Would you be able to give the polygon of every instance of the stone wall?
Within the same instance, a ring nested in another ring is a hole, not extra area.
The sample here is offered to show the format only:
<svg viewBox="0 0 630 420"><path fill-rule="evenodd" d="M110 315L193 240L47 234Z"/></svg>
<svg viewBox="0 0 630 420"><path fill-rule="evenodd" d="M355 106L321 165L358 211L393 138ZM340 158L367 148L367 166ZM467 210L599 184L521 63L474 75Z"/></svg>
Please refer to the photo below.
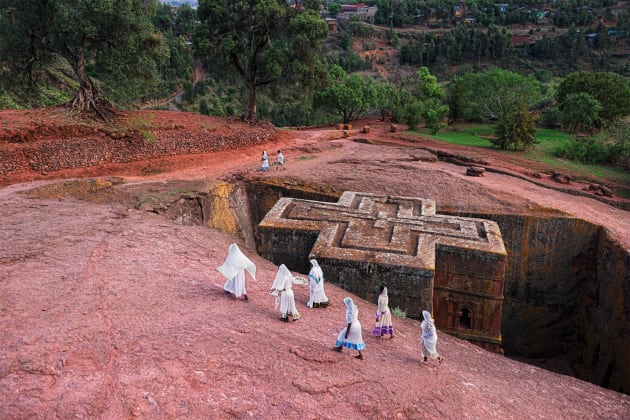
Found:
<svg viewBox="0 0 630 420"><path fill-rule="evenodd" d="M83 167L89 167L106 163L123 163L168 156L223 151L268 142L277 131L271 124L262 123L253 127L243 124L229 131L200 133L192 132L187 135L179 130L177 138L171 136L168 129L148 135L135 130L125 134L109 135L104 132L52 141L45 140L21 143L1 143L0 148L0 174L5 175L15 172L29 171L38 172L48 172Z"/></svg>
<svg viewBox="0 0 630 420"><path fill-rule="evenodd" d="M498 351L502 341L501 330L503 303L503 291L506 261L503 256L477 252L471 248L465 252L460 249L456 250L438 245L436 249L435 280L433 294L434 313L437 325L444 331L463 339L468 340L490 351ZM419 318L421 314L410 314Z"/></svg>
<svg viewBox="0 0 630 420"><path fill-rule="evenodd" d="M395 266L357 261L351 261L319 257L318 261L324 273L325 278L332 283L356 295L373 302L378 302L379 289L382 284L387 285L390 309L399 308L405 312L408 317L420 318L423 309L433 310L433 294L434 272L420 269L402 266Z"/></svg>
<svg viewBox="0 0 630 420"><path fill-rule="evenodd" d="M271 261L276 265L285 264L289 269L306 274L310 271L309 254L319 235L319 231L315 230L299 229L280 229L266 230L259 227L260 237L260 256ZM327 270L324 270L324 276L326 277Z"/></svg>
<svg viewBox="0 0 630 420"><path fill-rule="evenodd" d="M506 270L502 326L503 347L506 354L536 358L565 355L579 378L622 392L630 391L630 253L604 229L580 219L564 217L549 217L514 215L466 214L466 216L483 217L497 222L500 227L508 255Z"/></svg>
<svg viewBox="0 0 630 420"><path fill-rule="evenodd" d="M589 304L583 313L583 318L576 321L575 328L582 327L577 332L583 334L583 348L576 355L575 362L578 376L596 384L625 393L630 393L630 250L626 249L604 229L601 229L597 248L597 282L592 296L585 302Z"/></svg>

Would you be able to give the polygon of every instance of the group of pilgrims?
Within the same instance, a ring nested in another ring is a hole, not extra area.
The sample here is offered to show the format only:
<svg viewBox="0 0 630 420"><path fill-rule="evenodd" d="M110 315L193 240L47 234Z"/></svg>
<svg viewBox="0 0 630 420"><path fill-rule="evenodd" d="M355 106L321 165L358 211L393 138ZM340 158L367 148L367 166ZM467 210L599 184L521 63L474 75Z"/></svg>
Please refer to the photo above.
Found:
<svg viewBox="0 0 630 420"><path fill-rule="evenodd" d="M307 279L301 276L294 276L284 263L280 265L269 293L275 298L274 310L280 308L280 320L286 322L300 320L300 314L297 308L292 287L295 284L309 285L310 295L307 307L312 308L322 308L330 306L330 301L324 292L324 277L323 272L316 259L310 259L311 268ZM245 271L255 280L256 272L256 266L239 248L234 242L229 248L226 260L217 270L228 279L223 286L225 291L232 294L237 298L248 302ZM340 352L345 348L358 351L356 358L363 359L363 352L365 345L363 339L358 307L353 301L351 297L346 297L342 300L346 308L345 325L338 336L333 350ZM372 334L379 339L388 334L391 340L395 337L391 311L388 302L387 287L381 285L378 301L375 324ZM423 320L421 324L423 363L428 363L428 358L437 359L439 365L444 360L437 351L437 334L434 322L430 313L426 309L423 313Z"/></svg>

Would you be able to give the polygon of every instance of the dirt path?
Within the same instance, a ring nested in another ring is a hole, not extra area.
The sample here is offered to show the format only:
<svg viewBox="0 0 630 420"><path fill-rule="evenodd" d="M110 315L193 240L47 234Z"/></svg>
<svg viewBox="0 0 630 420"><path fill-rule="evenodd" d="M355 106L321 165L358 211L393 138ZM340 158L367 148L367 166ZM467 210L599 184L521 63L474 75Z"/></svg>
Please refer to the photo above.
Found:
<svg viewBox="0 0 630 420"><path fill-rule="evenodd" d="M566 185L553 182L543 165L504 155L497 151L468 148L411 136L403 131L390 133L390 124L372 119L353 122L355 129L343 131L330 127L301 130L279 130L275 139L266 144L213 153L171 156L122 164L109 163L83 168L46 172L11 173L8 183L78 177L117 176L126 178L128 182L142 183L171 180L196 180L226 178L238 173L253 176L275 176L290 177L316 183L325 182L340 189L412 196L434 199L438 207L464 212L471 211L534 212L561 212L611 229L622 242L630 247L630 229L628 212L600 201L594 196L583 191L588 185L575 182ZM27 131L38 130L37 141L60 139L77 135L59 113L17 112L4 111L5 119L17 130ZM169 138L186 140L192 130L203 130L206 125L212 125L214 134L220 136L222 131L235 130L234 125L227 121L177 112L152 112L151 119L155 127L166 127ZM466 166L436 160L437 152L475 161L488 169L482 177L465 176ZM286 171L265 173L258 172L261 153L266 149L273 163L279 148L287 158ZM371 132L364 134L360 129L368 124ZM629 205L628 200L613 198L624 204ZM54 129L41 131L49 125Z"/></svg>
<svg viewBox="0 0 630 420"><path fill-rule="evenodd" d="M557 190L569 188L547 179L527 178L526 173L532 169L517 166L517 161L503 162L498 160L498 156L483 156L492 166L512 175L488 172L482 177L465 176L466 167L439 161L430 161L432 155L423 149L437 147L435 142L424 140L412 143L388 132L388 125L373 123L371 132L368 136L353 129L345 139L344 132L330 128L299 131L287 131L278 140L264 145L226 152L198 155L180 156L142 163L142 167L124 167L122 174L131 182L149 182L171 180L189 180L209 178L225 178L238 173L266 177L277 176L297 178L312 182L326 182L341 188L394 194L420 196L437 200L437 205L466 211L494 209L498 211L512 212L553 211L580 218L611 229L622 242L630 246L630 218L628 212L604 203L592 197L570 194ZM275 160L276 151L281 148L287 160L287 171L263 173L258 171L262 149L267 149L271 163ZM146 172L148 167L162 172L150 176L138 175L138 168ZM575 192L580 192L587 185L573 182L570 187ZM479 152L457 148L458 152L475 157Z"/></svg>

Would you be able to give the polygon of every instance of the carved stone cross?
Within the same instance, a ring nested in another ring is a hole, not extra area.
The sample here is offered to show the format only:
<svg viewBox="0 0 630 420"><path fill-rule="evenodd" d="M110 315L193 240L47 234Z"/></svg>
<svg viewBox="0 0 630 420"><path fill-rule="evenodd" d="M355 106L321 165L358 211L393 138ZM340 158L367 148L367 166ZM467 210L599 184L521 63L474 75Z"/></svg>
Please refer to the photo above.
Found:
<svg viewBox="0 0 630 420"><path fill-rule="evenodd" d="M336 203L332 203L288 198L280 199L259 225L262 247L262 255L277 264L284 263L293 270L308 272L309 258L317 258L327 279L360 296L375 301L380 284L387 284L391 307L399 306L408 316L419 317L423 309L432 310L439 327L454 331L464 328L460 336L481 335L495 344L500 341L500 322L506 252L498 226L494 221L436 214L435 202L427 199L384 196L346 191Z"/></svg>

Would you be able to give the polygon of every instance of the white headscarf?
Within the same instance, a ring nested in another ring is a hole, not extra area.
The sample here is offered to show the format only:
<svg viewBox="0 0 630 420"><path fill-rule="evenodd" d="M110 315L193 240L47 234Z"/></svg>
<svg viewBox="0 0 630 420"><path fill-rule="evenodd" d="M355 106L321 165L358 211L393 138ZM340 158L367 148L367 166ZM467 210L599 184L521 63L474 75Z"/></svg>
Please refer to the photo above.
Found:
<svg viewBox="0 0 630 420"><path fill-rule="evenodd" d="M317 284L318 283L323 279L323 272L318 263L316 259L311 259L310 262L312 265L312 270L311 268L310 274Z"/></svg>
<svg viewBox="0 0 630 420"><path fill-rule="evenodd" d="M233 279L241 270L246 270L255 280L256 268L255 264L244 255L236 244L232 243L229 248L227 257L224 263L217 270L229 280Z"/></svg>
<svg viewBox="0 0 630 420"><path fill-rule="evenodd" d="M346 323L351 323L354 317L354 316L358 315L358 308L350 297L346 297L343 301L346 307Z"/></svg>
<svg viewBox="0 0 630 420"><path fill-rule="evenodd" d="M382 292L379 294L385 297L388 297L388 294L387 287L384 287Z"/></svg>
<svg viewBox="0 0 630 420"><path fill-rule="evenodd" d="M292 288L293 277L290 271L284 264L279 266L279 267L275 278L271 288L279 292L281 289L287 290ZM272 290L272 295L275 296L275 307L276 309L280 302L280 293L274 292Z"/></svg>
<svg viewBox="0 0 630 420"><path fill-rule="evenodd" d="M422 334L422 338L424 342L425 347L430 350L431 353L436 353L437 333L435 327L434 322L429 311L423 310L422 312L424 319L421 324Z"/></svg>

